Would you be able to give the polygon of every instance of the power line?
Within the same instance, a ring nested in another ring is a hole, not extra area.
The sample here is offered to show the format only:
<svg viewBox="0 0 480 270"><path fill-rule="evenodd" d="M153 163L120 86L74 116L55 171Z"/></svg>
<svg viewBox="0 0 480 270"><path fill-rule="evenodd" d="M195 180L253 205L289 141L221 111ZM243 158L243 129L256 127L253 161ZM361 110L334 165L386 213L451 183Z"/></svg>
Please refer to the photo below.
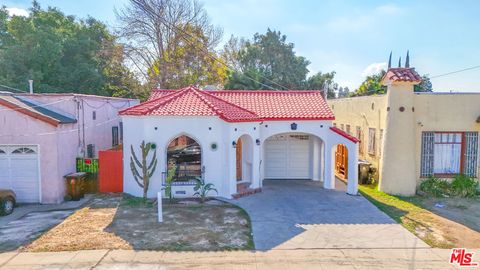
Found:
<svg viewBox="0 0 480 270"><path fill-rule="evenodd" d="M175 32L180 31L183 35L180 35L186 42L193 46L196 45L191 43L189 39L187 39L184 35L186 35L192 38L196 39L197 37L193 36L192 34L188 33L174 25L168 22L163 18L152 11L156 16L158 18L168 27L173 31ZM228 68L229 70L236 71L235 69L231 67L227 64L216 57L210 54L210 53L206 47L204 46L203 48L207 56L208 56L217 62ZM269 85L267 85L251 77L244 74L241 75L244 76L249 79L273 90L279 90ZM260 75L262 78L288 91L288 87L286 87L271 80L265 77Z"/></svg>
<svg viewBox="0 0 480 270"><path fill-rule="evenodd" d="M449 75L458 73L471 70L475 69L480 68L480 65L476 65L478 66L475 66L459 70L446 73L437 75L430 77L430 79L441 77Z"/></svg>
<svg viewBox="0 0 480 270"><path fill-rule="evenodd" d="M0 84L0 87L6 88L11 90L16 91L27 93L29 92L15 88Z"/></svg>

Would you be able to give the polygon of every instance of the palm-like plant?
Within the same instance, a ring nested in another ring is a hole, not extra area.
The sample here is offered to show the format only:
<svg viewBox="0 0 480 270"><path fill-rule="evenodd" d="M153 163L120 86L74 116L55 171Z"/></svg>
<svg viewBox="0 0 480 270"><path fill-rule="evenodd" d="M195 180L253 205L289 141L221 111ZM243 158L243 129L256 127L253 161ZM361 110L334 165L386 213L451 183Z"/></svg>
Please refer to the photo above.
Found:
<svg viewBox="0 0 480 270"><path fill-rule="evenodd" d="M207 196L210 191L215 191L218 195L218 192L213 183L205 183L205 181L203 179L199 178L195 178L195 182L196 182L194 189L195 193L192 195L197 196L199 196L202 204L203 203L204 203Z"/></svg>
<svg viewBox="0 0 480 270"><path fill-rule="evenodd" d="M165 191L165 196L168 197L170 202L172 202L173 198L172 186L173 180L174 177L176 172L177 167L176 165L169 169L166 177L165 186L161 189Z"/></svg>

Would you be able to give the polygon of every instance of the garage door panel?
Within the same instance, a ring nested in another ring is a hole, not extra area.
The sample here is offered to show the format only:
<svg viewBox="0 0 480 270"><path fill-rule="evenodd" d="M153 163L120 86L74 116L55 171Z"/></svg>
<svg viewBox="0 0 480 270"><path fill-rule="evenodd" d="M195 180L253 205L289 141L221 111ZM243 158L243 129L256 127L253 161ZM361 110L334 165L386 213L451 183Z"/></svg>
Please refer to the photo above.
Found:
<svg viewBox="0 0 480 270"><path fill-rule="evenodd" d="M28 202L32 203L40 201L38 161L37 147L30 145L17 145L13 146L0 146L4 153L0 153L0 187L12 189L16 194L18 202Z"/></svg>
<svg viewBox="0 0 480 270"><path fill-rule="evenodd" d="M265 178L272 179L309 179L310 157L309 137L305 135L280 135L282 136L277 136L267 139L265 143L265 157L266 161L265 166Z"/></svg>
<svg viewBox="0 0 480 270"><path fill-rule="evenodd" d="M36 167L37 165L37 159L35 158L28 158L24 159L16 157L11 159L11 165L12 175L16 177L34 177L38 176Z"/></svg>

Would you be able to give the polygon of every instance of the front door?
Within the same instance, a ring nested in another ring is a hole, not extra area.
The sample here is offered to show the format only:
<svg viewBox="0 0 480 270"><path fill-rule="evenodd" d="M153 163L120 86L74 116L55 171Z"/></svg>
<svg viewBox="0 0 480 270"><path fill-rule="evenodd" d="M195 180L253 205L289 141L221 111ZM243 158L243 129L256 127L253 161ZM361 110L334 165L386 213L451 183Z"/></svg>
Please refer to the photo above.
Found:
<svg viewBox="0 0 480 270"><path fill-rule="evenodd" d="M344 180L348 179L348 151L346 146L341 144L339 144L336 149L335 158L335 172L336 176Z"/></svg>
<svg viewBox="0 0 480 270"><path fill-rule="evenodd" d="M242 165L243 161L242 160L243 156L242 155L242 140L240 139L238 139L236 146L236 177L237 181L242 181Z"/></svg>

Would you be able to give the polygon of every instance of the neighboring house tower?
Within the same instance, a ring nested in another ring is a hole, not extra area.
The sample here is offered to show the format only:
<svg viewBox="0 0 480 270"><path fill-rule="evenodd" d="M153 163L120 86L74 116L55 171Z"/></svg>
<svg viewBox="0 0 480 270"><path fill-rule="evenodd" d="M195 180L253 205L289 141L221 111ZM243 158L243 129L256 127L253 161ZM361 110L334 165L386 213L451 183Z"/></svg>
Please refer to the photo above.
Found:
<svg viewBox="0 0 480 270"><path fill-rule="evenodd" d="M382 149L381 162L384 165L380 173L380 190L384 191L388 193L403 195L414 195L416 190L415 149L415 140L414 85L421 83L421 78L413 68L400 68L390 68L382 79L382 83L387 86L387 109L384 139L384 144Z"/></svg>

